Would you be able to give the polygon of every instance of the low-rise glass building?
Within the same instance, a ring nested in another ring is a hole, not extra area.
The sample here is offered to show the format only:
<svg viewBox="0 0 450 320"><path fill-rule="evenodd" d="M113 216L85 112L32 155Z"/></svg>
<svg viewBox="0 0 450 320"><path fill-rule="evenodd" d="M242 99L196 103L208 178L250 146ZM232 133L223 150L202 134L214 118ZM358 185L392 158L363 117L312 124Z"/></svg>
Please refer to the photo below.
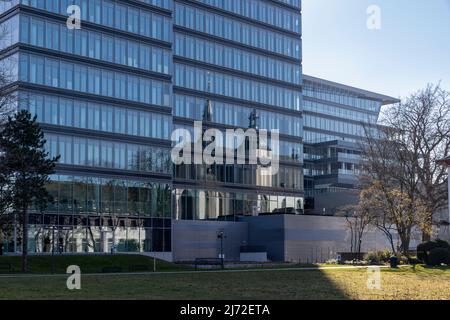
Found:
<svg viewBox="0 0 450 320"><path fill-rule="evenodd" d="M304 145L305 205L305 212L311 214L334 215L341 206L357 201L358 177L361 173L361 148L368 129L377 124L382 106L399 102L395 98L303 74Z"/></svg>

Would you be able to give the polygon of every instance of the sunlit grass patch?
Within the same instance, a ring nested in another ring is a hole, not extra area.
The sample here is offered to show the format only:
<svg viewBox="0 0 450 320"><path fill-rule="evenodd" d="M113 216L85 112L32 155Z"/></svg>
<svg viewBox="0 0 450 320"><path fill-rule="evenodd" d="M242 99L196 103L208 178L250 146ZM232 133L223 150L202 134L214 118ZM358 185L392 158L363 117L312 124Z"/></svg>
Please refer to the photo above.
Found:
<svg viewBox="0 0 450 320"><path fill-rule="evenodd" d="M414 268L409 266L396 269L381 269L381 290L369 289L367 285L368 274L366 269L350 270L326 270L324 273L331 282L342 291L347 293L351 299L398 299L405 300L418 299L422 300L437 299L450 299L450 268L430 268L419 266Z"/></svg>

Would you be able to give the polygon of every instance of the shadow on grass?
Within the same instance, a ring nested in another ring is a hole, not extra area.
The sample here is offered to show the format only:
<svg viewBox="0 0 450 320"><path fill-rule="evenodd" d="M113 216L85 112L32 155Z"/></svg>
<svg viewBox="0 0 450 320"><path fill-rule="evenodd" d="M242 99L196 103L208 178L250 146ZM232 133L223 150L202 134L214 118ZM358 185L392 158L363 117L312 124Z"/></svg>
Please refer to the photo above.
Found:
<svg viewBox="0 0 450 320"><path fill-rule="evenodd" d="M101 273L103 267L121 267L124 272L128 272L129 264L153 264L153 259L145 256L135 255L81 255L75 256L55 255L56 274L65 274L68 265L79 265L82 272L82 290L76 292L67 290L65 277L25 278L0 278L0 299L156 299L177 299L210 300L228 299L237 300L342 300L351 298L333 280L332 273L322 270L274 270L266 269L255 271L210 272L166 274L153 274L131 275L119 274L99 276L86 274L91 273ZM49 274L52 269L52 256L29 256L30 274ZM157 260L157 271L186 271L183 266ZM15 272L20 271L20 257L9 257L0 257L0 263L12 263Z"/></svg>
<svg viewBox="0 0 450 320"><path fill-rule="evenodd" d="M311 299L318 300L348 300L352 298L333 280L334 271L328 271L319 269L315 271L311 271L311 277L308 281L312 282L311 289L311 293L314 295Z"/></svg>
<svg viewBox="0 0 450 320"><path fill-rule="evenodd" d="M446 271L450 270L450 266L440 265L442 266L435 266L421 265L422 268L428 270L435 270Z"/></svg>
<svg viewBox="0 0 450 320"><path fill-rule="evenodd" d="M175 274L170 273L150 275L128 275L82 276L82 290L70 291L66 288L66 277L0 278L0 299L142 299L165 300L183 300L187 298L191 300L340 300L350 298L339 289L327 276L320 271L261 271L259 272L242 272L220 273L215 272Z"/></svg>
<svg viewBox="0 0 450 320"><path fill-rule="evenodd" d="M57 254L53 256L49 255L33 255L28 257L29 268L28 273L33 274L49 274L53 273L60 274L65 274L68 266L73 265L78 265L83 273L102 273L103 268L120 268L122 272L130 272L130 266L147 266L149 270L153 270L153 258L140 255L122 255L118 254L112 255L61 255ZM0 256L0 263L3 267L0 270L0 274L11 273L16 274L21 272L21 256ZM160 260L156 260L156 271L181 271L186 269L182 266ZM6 265L11 265L12 271L7 270Z"/></svg>

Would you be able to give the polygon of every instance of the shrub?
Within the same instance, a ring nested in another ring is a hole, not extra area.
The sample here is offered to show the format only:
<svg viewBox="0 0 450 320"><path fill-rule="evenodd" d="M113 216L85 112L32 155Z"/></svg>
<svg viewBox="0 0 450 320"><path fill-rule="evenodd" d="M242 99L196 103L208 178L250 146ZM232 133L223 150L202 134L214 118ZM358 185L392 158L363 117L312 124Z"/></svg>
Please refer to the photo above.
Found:
<svg viewBox="0 0 450 320"><path fill-rule="evenodd" d="M430 251L427 258L428 259L428 263L426 264L433 266L438 266L442 264L445 264L450 265L450 249L442 247L438 247L440 248L435 248Z"/></svg>
<svg viewBox="0 0 450 320"><path fill-rule="evenodd" d="M408 260L408 264L414 265L419 264L422 262L415 256L411 256L413 257L409 257Z"/></svg>
<svg viewBox="0 0 450 320"><path fill-rule="evenodd" d="M435 241L431 241L422 243L417 246L417 258L424 263L429 264L429 253L434 249L439 248L450 249L450 244L445 241L438 239Z"/></svg>
<svg viewBox="0 0 450 320"><path fill-rule="evenodd" d="M348 260L344 261L344 264L347 265L367 265L367 261L363 260L359 260L355 259L353 260Z"/></svg>
<svg viewBox="0 0 450 320"><path fill-rule="evenodd" d="M437 247L436 243L433 241L428 241L430 242L425 242L418 245L417 248L417 258L424 263L428 263L428 253L433 249Z"/></svg>
<svg viewBox="0 0 450 320"><path fill-rule="evenodd" d="M398 252L395 256L397 257L398 261L399 264L401 265L405 265L409 263L409 261L408 257L405 256L399 253Z"/></svg>
<svg viewBox="0 0 450 320"><path fill-rule="evenodd" d="M438 247L443 248L450 249L450 245L449 243L445 241L440 239L436 239L435 242L438 246Z"/></svg>
<svg viewBox="0 0 450 320"><path fill-rule="evenodd" d="M381 251L376 251L370 252L365 255L364 260L368 262L366 263L378 265L387 263L392 255L392 253L388 250L379 250Z"/></svg>
<svg viewBox="0 0 450 320"><path fill-rule="evenodd" d="M339 264L339 261L336 259L330 259L326 261L326 264Z"/></svg>

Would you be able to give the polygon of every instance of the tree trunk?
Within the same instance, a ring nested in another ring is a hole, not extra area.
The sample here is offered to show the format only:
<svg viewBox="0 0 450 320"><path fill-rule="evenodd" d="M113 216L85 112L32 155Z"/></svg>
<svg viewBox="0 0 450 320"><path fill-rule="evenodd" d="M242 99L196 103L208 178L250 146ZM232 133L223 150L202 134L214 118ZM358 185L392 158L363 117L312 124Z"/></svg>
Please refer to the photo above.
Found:
<svg viewBox="0 0 450 320"><path fill-rule="evenodd" d="M409 256L409 251L410 237L408 235L402 234L400 235L401 243L400 247L402 252L405 256Z"/></svg>
<svg viewBox="0 0 450 320"><path fill-rule="evenodd" d="M21 220L23 221L22 226L22 230L23 234L22 239L22 259L21 268L23 273L26 273L28 270L28 214L27 209L23 209L22 212L23 219Z"/></svg>
<svg viewBox="0 0 450 320"><path fill-rule="evenodd" d="M396 254L396 250L392 234L389 231L386 227L383 227L379 225L377 225L377 228L384 233L389 242L390 245L392 250L393 254Z"/></svg>
<svg viewBox="0 0 450 320"><path fill-rule="evenodd" d="M361 253L361 244L362 240L360 238L358 241L357 254L358 260L362 260L360 259Z"/></svg>
<svg viewBox="0 0 450 320"><path fill-rule="evenodd" d="M351 235L351 251L353 254L354 250L354 238L353 227L350 227Z"/></svg>
<svg viewBox="0 0 450 320"><path fill-rule="evenodd" d="M393 238L390 234L388 237L389 242L391 246L392 252L394 254L396 254L396 249Z"/></svg>
<svg viewBox="0 0 450 320"><path fill-rule="evenodd" d="M426 223L430 225L429 229L426 229L422 230L422 242L426 242L431 241L432 225L432 221L427 221Z"/></svg>
<svg viewBox="0 0 450 320"><path fill-rule="evenodd" d="M361 229L358 235L358 247L357 251L358 255L358 259L362 258L361 257L362 240L364 235L364 229Z"/></svg>
<svg viewBox="0 0 450 320"><path fill-rule="evenodd" d="M423 231L422 234L422 242L427 242L431 240L431 236L429 232L425 231Z"/></svg>
<svg viewBox="0 0 450 320"><path fill-rule="evenodd" d="M423 229L422 230L422 242L426 242L431 241L433 226L433 216L431 215L425 219L425 225ZM431 208L430 210L432 210Z"/></svg>

